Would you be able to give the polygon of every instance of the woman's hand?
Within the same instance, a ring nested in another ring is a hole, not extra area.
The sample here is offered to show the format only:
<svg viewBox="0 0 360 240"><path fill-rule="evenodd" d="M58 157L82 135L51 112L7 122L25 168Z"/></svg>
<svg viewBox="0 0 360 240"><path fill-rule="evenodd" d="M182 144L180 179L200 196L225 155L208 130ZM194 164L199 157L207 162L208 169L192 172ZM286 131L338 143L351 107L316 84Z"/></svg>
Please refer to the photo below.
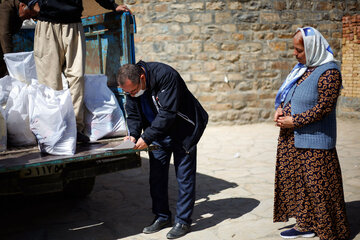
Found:
<svg viewBox="0 0 360 240"><path fill-rule="evenodd" d="M274 118L274 122L277 122L280 116L283 116L283 112L281 107L278 107L275 113Z"/></svg>
<svg viewBox="0 0 360 240"><path fill-rule="evenodd" d="M286 116L284 117L278 117L278 118L276 125L277 126L281 128L294 128L294 125L292 116Z"/></svg>

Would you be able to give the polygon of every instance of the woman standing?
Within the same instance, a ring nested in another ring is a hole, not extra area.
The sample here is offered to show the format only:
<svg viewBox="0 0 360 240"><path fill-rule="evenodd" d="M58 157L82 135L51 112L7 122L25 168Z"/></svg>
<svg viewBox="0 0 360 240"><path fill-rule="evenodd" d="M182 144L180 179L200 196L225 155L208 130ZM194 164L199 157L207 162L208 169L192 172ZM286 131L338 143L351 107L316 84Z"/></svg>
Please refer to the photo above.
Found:
<svg viewBox="0 0 360 240"><path fill-rule="evenodd" d="M346 216L341 171L336 150L336 104L341 88L341 76L340 69L331 49L325 38L315 28L299 28L293 38L294 54L299 63L292 70L279 90L275 102L276 112L274 118L276 126L280 127L280 134L278 142L275 181L274 214L273 218L274 222L284 222L291 218L296 218L296 226L279 234L284 238L311 237L317 235L322 240L340 240L349 238L349 229Z"/></svg>

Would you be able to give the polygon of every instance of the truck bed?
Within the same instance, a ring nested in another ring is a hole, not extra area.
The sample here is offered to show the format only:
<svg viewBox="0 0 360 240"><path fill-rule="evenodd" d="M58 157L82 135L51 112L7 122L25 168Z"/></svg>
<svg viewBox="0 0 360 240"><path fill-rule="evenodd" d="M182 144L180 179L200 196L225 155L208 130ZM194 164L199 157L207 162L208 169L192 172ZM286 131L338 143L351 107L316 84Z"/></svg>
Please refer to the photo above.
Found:
<svg viewBox="0 0 360 240"><path fill-rule="evenodd" d="M82 143L77 145L76 154L71 156L59 156L46 154L42 154L37 147L32 147L13 149L0 153L0 196L4 195L23 194L38 194L62 191L71 188L71 192L86 194L90 193L96 176L117 171L139 167L141 166L141 160L139 152L144 151L153 150L157 146L151 146L144 150L125 149L119 150L111 149L122 143L124 137L100 140L94 143Z"/></svg>

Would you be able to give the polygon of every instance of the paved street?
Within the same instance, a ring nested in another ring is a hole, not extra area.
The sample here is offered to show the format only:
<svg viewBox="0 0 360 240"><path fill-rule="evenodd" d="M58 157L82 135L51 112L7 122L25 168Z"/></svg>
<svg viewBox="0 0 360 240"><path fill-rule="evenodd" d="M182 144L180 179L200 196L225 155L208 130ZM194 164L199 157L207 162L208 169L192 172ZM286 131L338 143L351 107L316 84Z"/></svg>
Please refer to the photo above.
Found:
<svg viewBox="0 0 360 240"><path fill-rule="evenodd" d="M281 239L278 234L282 229L293 226L294 221L272 224L274 168L277 139L279 131L271 122L250 125L236 126L209 126L198 146L197 198L193 216L192 232L180 239L189 240L225 240L229 239L248 240L262 239L267 240ZM81 200L65 199L59 196L15 200L8 206L2 206L1 211L0 239L96 240L113 240L117 239L144 240L166 239L166 234L171 228L165 229L155 234L147 235L141 233L143 227L152 221L151 200L149 194L147 153L142 153L143 163L141 168L105 175L98 177L94 190L88 198ZM352 231L351 239L360 240L360 121L338 120L338 141L337 148L341 164L344 181L345 199ZM171 166L169 188L171 210L174 213L177 192L173 166Z"/></svg>

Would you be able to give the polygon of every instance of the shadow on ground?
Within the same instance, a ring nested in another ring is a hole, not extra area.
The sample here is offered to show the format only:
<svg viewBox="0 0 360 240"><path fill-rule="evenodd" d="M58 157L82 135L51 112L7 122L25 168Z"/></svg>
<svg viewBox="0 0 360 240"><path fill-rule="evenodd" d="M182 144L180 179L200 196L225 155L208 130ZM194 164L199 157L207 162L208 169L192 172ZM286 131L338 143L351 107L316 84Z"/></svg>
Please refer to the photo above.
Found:
<svg viewBox="0 0 360 240"><path fill-rule="evenodd" d="M29 197L19 197L2 200L0 208L1 215L0 222L0 239L5 240L64 240L90 240L113 240L135 235L141 233L144 226L148 225L152 221L151 204L148 182L148 160L143 158L143 166L139 168L102 176L98 178L94 191L90 196L83 199L72 199L66 198L61 194L54 194L45 196ZM193 216L194 224L191 231L199 231L218 224L224 220L237 218L251 211L260 204L258 200L249 198L233 198L210 200L210 195L215 195L226 189L237 187L237 184L199 173L197 173L197 203L195 207ZM169 192L170 206L174 216L177 196L177 185L172 164L170 169Z"/></svg>
<svg viewBox="0 0 360 240"><path fill-rule="evenodd" d="M201 203L195 207L194 219L196 218L192 227L192 231L198 231L206 229L216 225L227 219L233 219L238 218L245 214L250 212L259 205L260 202L258 200L250 198L229 198L220 200L206 201Z"/></svg>

